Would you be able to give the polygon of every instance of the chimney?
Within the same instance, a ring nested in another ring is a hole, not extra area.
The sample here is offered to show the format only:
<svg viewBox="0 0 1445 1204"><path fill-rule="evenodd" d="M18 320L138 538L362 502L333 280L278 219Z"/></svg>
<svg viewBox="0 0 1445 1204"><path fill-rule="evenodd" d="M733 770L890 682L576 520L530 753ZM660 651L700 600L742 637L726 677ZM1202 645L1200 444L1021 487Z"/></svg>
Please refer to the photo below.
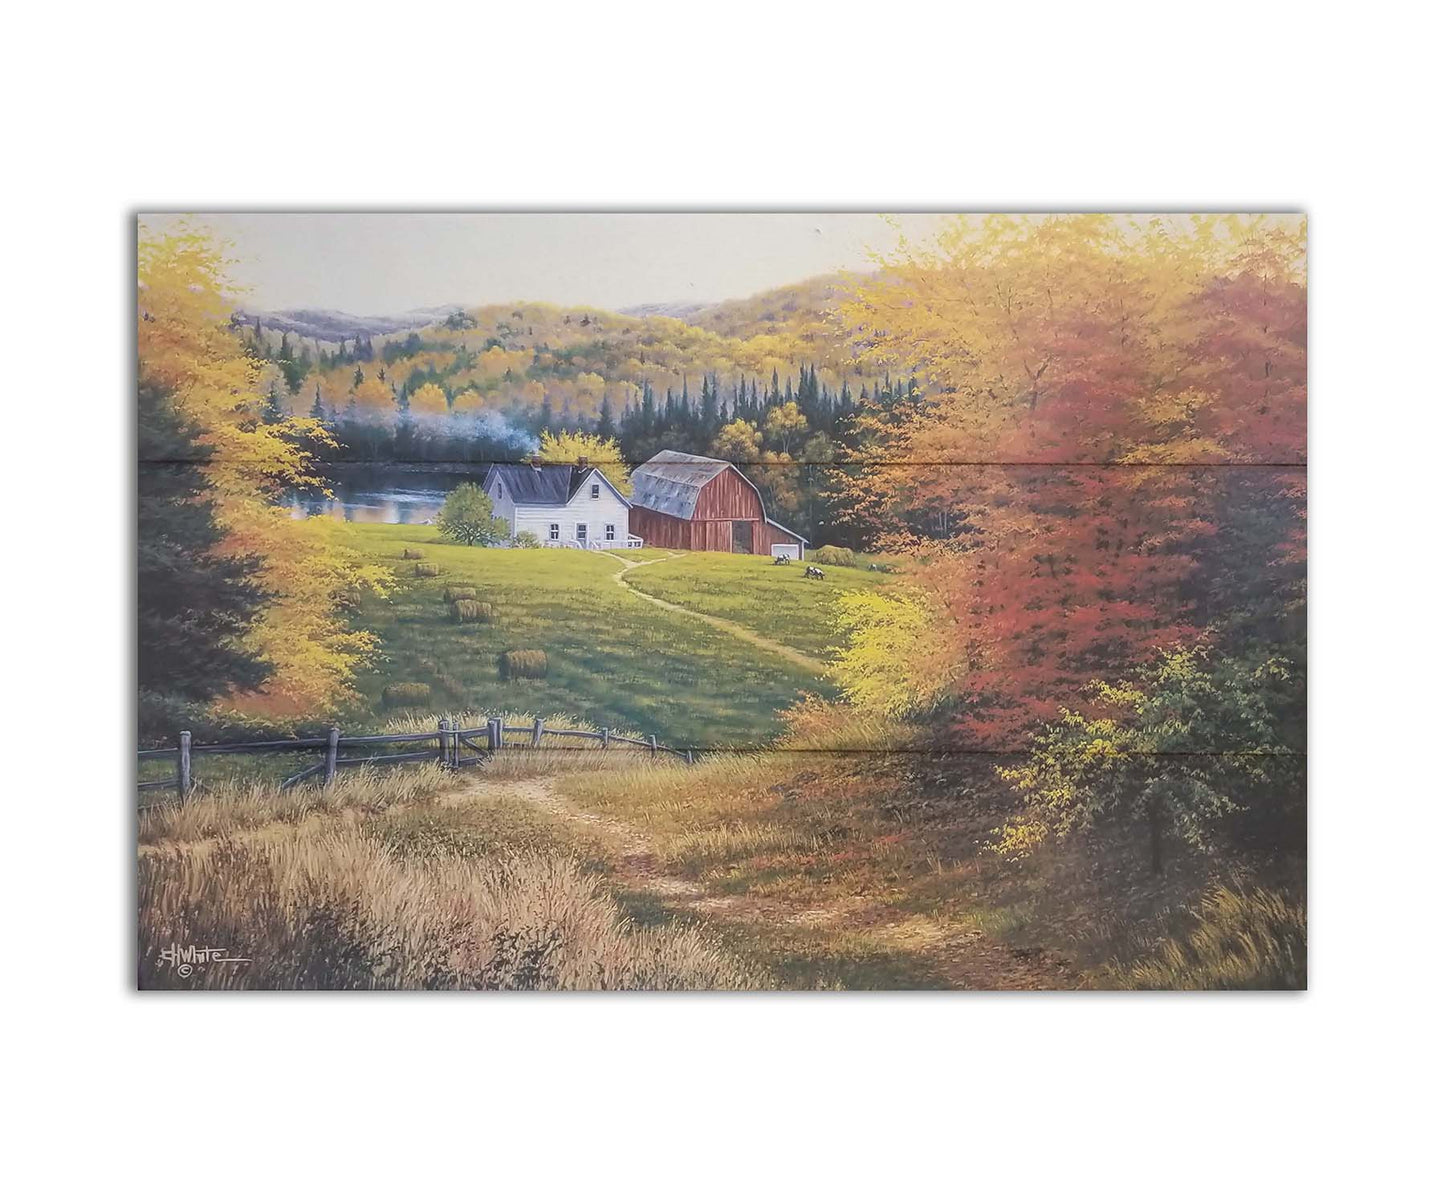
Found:
<svg viewBox="0 0 1445 1204"><path fill-rule="evenodd" d="M528 458L528 462L533 469L540 470L542 463L541 456L537 453L532 453Z"/></svg>
<svg viewBox="0 0 1445 1204"><path fill-rule="evenodd" d="M579 455L577 459L577 467L585 469L589 466L589 458L584 455Z"/></svg>

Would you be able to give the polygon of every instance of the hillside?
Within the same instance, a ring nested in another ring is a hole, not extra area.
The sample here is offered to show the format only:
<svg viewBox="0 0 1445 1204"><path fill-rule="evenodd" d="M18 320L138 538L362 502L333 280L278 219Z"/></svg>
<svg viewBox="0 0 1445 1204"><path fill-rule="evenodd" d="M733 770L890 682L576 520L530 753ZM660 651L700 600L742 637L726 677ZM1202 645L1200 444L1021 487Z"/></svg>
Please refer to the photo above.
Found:
<svg viewBox="0 0 1445 1204"><path fill-rule="evenodd" d="M776 375L780 390L807 371L815 372L820 391L857 396L884 375L879 365L862 358L834 321L833 311L845 288L842 278L824 277L744 299L711 306L644 306L627 313L529 302L462 309L439 308L388 318L356 318L323 309L236 315L255 354L274 365L274 393L284 410L391 420L401 413L466 416L487 412L505 413L534 427L606 427L651 398L661 406L669 392L697 403L714 382L721 400L752 391L765 396Z"/></svg>

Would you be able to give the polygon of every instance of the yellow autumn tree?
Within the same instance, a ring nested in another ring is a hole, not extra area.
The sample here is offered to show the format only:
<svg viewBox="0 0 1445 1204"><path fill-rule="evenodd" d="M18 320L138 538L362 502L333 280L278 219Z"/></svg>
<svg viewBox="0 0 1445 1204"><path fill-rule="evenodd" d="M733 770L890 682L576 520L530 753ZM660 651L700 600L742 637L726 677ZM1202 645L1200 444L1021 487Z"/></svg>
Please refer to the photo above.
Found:
<svg viewBox="0 0 1445 1204"><path fill-rule="evenodd" d="M885 594L868 591L850 591L839 596L833 627L840 640L829 669L849 703L868 714L897 718L925 710L946 694L952 669L948 662L948 648L938 634L938 617L918 591L900 590Z"/></svg>
<svg viewBox="0 0 1445 1204"><path fill-rule="evenodd" d="M768 442L777 447L783 454L790 454L793 447L801 442L806 436L808 429L807 419L796 402L790 401L770 411L764 423L764 434Z"/></svg>
<svg viewBox="0 0 1445 1204"><path fill-rule="evenodd" d="M744 419L735 419L721 426L714 438L710 451L714 457L738 464L753 464L759 459L761 448L760 436L756 427Z"/></svg>
<svg viewBox="0 0 1445 1204"><path fill-rule="evenodd" d="M246 638L248 648L271 666L271 675L258 693L226 702L247 715L296 716L331 710L352 696L354 675L375 649L375 636L352 629L338 614L337 598L357 588L384 589L390 578L385 570L367 566L340 543L335 522L320 518L297 521L273 501L284 488L322 486L309 447L332 445L324 425L304 416L268 423L260 420L265 399L260 365L246 354L229 321L233 311L226 253L208 233L188 225L162 234L142 230L138 246L138 350L140 379L165 389L199 432L198 440L213 453L203 467L227 554L259 558L258 583L270 598Z"/></svg>
<svg viewBox="0 0 1445 1204"><path fill-rule="evenodd" d="M591 465L599 469L624 496L631 496L630 466L623 462L620 446L615 439L606 439L580 431L547 432L542 433L538 454L544 463L561 464L574 464L584 456Z"/></svg>
<svg viewBox="0 0 1445 1204"><path fill-rule="evenodd" d="M410 406L412 414L446 414L449 410L446 394L438 384L427 382L410 395Z"/></svg>
<svg viewBox="0 0 1445 1204"><path fill-rule="evenodd" d="M373 410L386 410L394 407L395 399L389 385L374 375L368 375L354 390L354 396L358 406Z"/></svg>

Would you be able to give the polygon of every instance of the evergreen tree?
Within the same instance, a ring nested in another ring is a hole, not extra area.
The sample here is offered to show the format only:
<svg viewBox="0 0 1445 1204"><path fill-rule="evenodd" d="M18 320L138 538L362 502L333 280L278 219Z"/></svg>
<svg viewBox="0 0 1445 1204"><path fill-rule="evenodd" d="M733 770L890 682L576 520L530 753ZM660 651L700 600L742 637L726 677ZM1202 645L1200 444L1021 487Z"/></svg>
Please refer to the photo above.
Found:
<svg viewBox="0 0 1445 1204"><path fill-rule="evenodd" d="M234 691L254 690L266 680L268 665L239 646L267 595L253 582L259 559L223 555L217 550L222 539L202 470L211 454L162 389L142 381L138 395L138 445L141 467L138 492L138 627L139 722L141 738L155 738L195 721L209 703Z"/></svg>
<svg viewBox="0 0 1445 1204"><path fill-rule="evenodd" d="M703 377L703 393L698 418L699 431L705 441L710 442L718 427L717 386L716 376L712 378L710 388L708 376Z"/></svg>
<svg viewBox="0 0 1445 1204"><path fill-rule="evenodd" d="M651 383L645 382L643 388L643 399L641 409L640 434L645 438L650 436L655 428L657 417L655 399Z"/></svg>
<svg viewBox="0 0 1445 1204"><path fill-rule="evenodd" d="M274 425L284 420L288 416L282 406L279 392L274 378L270 383L267 400L262 411L262 421L269 425Z"/></svg>

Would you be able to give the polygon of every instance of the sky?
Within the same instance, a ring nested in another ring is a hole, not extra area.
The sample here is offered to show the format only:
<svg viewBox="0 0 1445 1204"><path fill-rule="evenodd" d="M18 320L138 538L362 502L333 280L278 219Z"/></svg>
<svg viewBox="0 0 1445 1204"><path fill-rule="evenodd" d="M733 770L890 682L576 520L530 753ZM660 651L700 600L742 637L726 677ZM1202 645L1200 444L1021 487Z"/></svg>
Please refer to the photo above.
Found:
<svg viewBox="0 0 1445 1204"><path fill-rule="evenodd" d="M905 214L889 219L877 214L799 213L578 213L388 214L366 213L230 213L138 216L143 229L159 230L182 220L207 227L230 242L240 302L249 310L327 308L364 316L389 314L421 307L538 301L616 309L652 303L721 302L838 270L868 270L872 253L893 249L901 233L926 241L943 220L939 215Z"/></svg>

